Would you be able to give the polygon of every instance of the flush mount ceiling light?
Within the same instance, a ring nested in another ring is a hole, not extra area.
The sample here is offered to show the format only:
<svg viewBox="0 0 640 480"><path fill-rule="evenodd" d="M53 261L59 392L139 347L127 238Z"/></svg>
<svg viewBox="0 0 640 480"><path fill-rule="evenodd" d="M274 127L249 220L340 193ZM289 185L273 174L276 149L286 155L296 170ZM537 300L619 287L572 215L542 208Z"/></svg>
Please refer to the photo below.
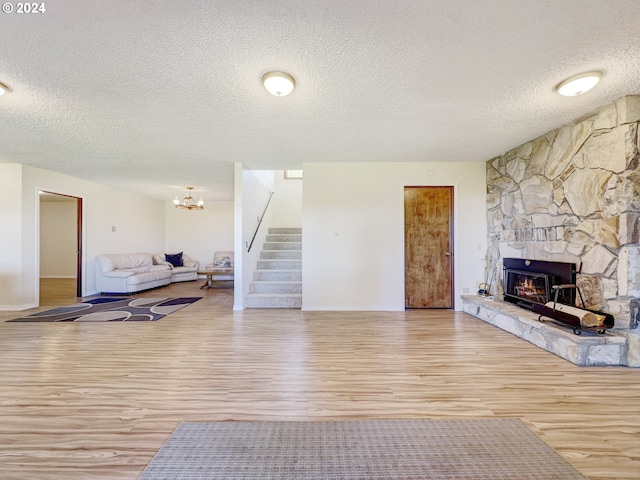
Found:
<svg viewBox="0 0 640 480"><path fill-rule="evenodd" d="M279 71L266 72L262 77L262 81L265 88L272 95L281 97L290 94L295 87L295 80L293 76L287 73Z"/></svg>
<svg viewBox="0 0 640 480"><path fill-rule="evenodd" d="M8 86L0 82L0 96L5 94L6 93L10 90Z"/></svg>
<svg viewBox="0 0 640 480"><path fill-rule="evenodd" d="M187 187L188 193L181 201L177 195L176 195L173 201L175 207L179 209L194 210L200 210L204 209L204 202L201 198L196 204L191 195L191 191L193 190L193 187Z"/></svg>
<svg viewBox="0 0 640 480"><path fill-rule="evenodd" d="M564 96L576 96L585 93L595 87L602 77L603 73L599 71L591 71L576 75L565 80L558 84L555 89L558 93Z"/></svg>

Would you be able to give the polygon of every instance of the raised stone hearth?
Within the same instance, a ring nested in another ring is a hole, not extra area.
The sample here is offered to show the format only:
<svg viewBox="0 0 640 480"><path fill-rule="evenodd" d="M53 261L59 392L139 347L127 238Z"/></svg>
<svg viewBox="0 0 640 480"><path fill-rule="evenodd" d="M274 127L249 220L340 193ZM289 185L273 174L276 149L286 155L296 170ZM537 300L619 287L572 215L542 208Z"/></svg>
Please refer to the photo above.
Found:
<svg viewBox="0 0 640 480"><path fill-rule="evenodd" d="M462 296L463 311L469 314L519 337L547 351L555 354L579 366L621 366L626 365L627 342L625 338L609 331L603 334L584 332L580 335L574 334L571 328L558 325L549 320L540 323L537 314L519 307L513 304L497 300L493 300L480 296L469 296Z"/></svg>
<svg viewBox="0 0 640 480"><path fill-rule="evenodd" d="M608 313L614 317L616 335L624 336L628 343L627 362L629 366L640 367L640 137L640 96L629 96L620 99L582 118L511 150L487 162L487 219L488 245L486 278L495 278L490 292L497 299L503 299L503 258L512 258L574 263L579 267L576 279L587 308Z"/></svg>

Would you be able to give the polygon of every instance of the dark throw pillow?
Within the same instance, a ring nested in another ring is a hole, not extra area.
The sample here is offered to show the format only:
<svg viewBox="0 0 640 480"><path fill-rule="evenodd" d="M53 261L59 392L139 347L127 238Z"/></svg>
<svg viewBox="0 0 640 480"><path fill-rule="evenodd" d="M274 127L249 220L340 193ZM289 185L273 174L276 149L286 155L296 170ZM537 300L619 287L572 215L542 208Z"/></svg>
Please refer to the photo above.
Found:
<svg viewBox="0 0 640 480"><path fill-rule="evenodd" d="M165 260L170 263L171 263L173 267L180 267L184 265L183 262L183 252L179 252L181 253L173 254L165 254Z"/></svg>

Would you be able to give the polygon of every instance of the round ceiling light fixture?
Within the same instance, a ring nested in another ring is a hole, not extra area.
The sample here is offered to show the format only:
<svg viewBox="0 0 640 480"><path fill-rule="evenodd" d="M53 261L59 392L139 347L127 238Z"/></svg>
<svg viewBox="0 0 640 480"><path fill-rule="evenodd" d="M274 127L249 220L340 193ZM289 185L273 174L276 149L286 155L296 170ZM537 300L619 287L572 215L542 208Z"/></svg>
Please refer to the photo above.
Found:
<svg viewBox="0 0 640 480"><path fill-rule="evenodd" d="M293 76L287 73L280 71L271 71L266 73L262 77L262 81L265 88L269 93L275 96L282 97L291 93L295 87L296 82Z"/></svg>
<svg viewBox="0 0 640 480"><path fill-rule="evenodd" d="M559 83L554 89L561 95L566 96L576 96L587 92L596 86L599 82L603 74L601 71L590 71L573 76Z"/></svg>
<svg viewBox="0 0 640 480"><path fill-rule="evenodd" d="M10 90L9 87L1 82L0 83L0 96L4 95L6 93Z"/></svg>

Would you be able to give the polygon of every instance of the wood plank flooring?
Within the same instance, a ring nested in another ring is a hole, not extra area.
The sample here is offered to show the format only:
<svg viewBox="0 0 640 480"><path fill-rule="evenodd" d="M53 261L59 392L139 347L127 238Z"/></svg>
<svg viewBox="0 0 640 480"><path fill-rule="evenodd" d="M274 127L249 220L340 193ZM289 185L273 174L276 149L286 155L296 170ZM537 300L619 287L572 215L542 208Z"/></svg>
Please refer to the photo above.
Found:
<svg viewBox="0 0 640 480"><path fill-rule="evenodd" d="M139 296L204 296L202 300L156 322L46 323L5 323L9 319L36 311L0 312L0 478L4 480L47 479L136 479L180 421L263 420L519 417L590 480L640 479L640 370L621 367L578 367L467 314L443 310L395 312L302 312L298 310L264 310L232 311L232 290L226 286L200 291L200 281L177 284L147 292ZM73 284L66 294L63 281L41 286L41 309L75 303Z"/></svg>

